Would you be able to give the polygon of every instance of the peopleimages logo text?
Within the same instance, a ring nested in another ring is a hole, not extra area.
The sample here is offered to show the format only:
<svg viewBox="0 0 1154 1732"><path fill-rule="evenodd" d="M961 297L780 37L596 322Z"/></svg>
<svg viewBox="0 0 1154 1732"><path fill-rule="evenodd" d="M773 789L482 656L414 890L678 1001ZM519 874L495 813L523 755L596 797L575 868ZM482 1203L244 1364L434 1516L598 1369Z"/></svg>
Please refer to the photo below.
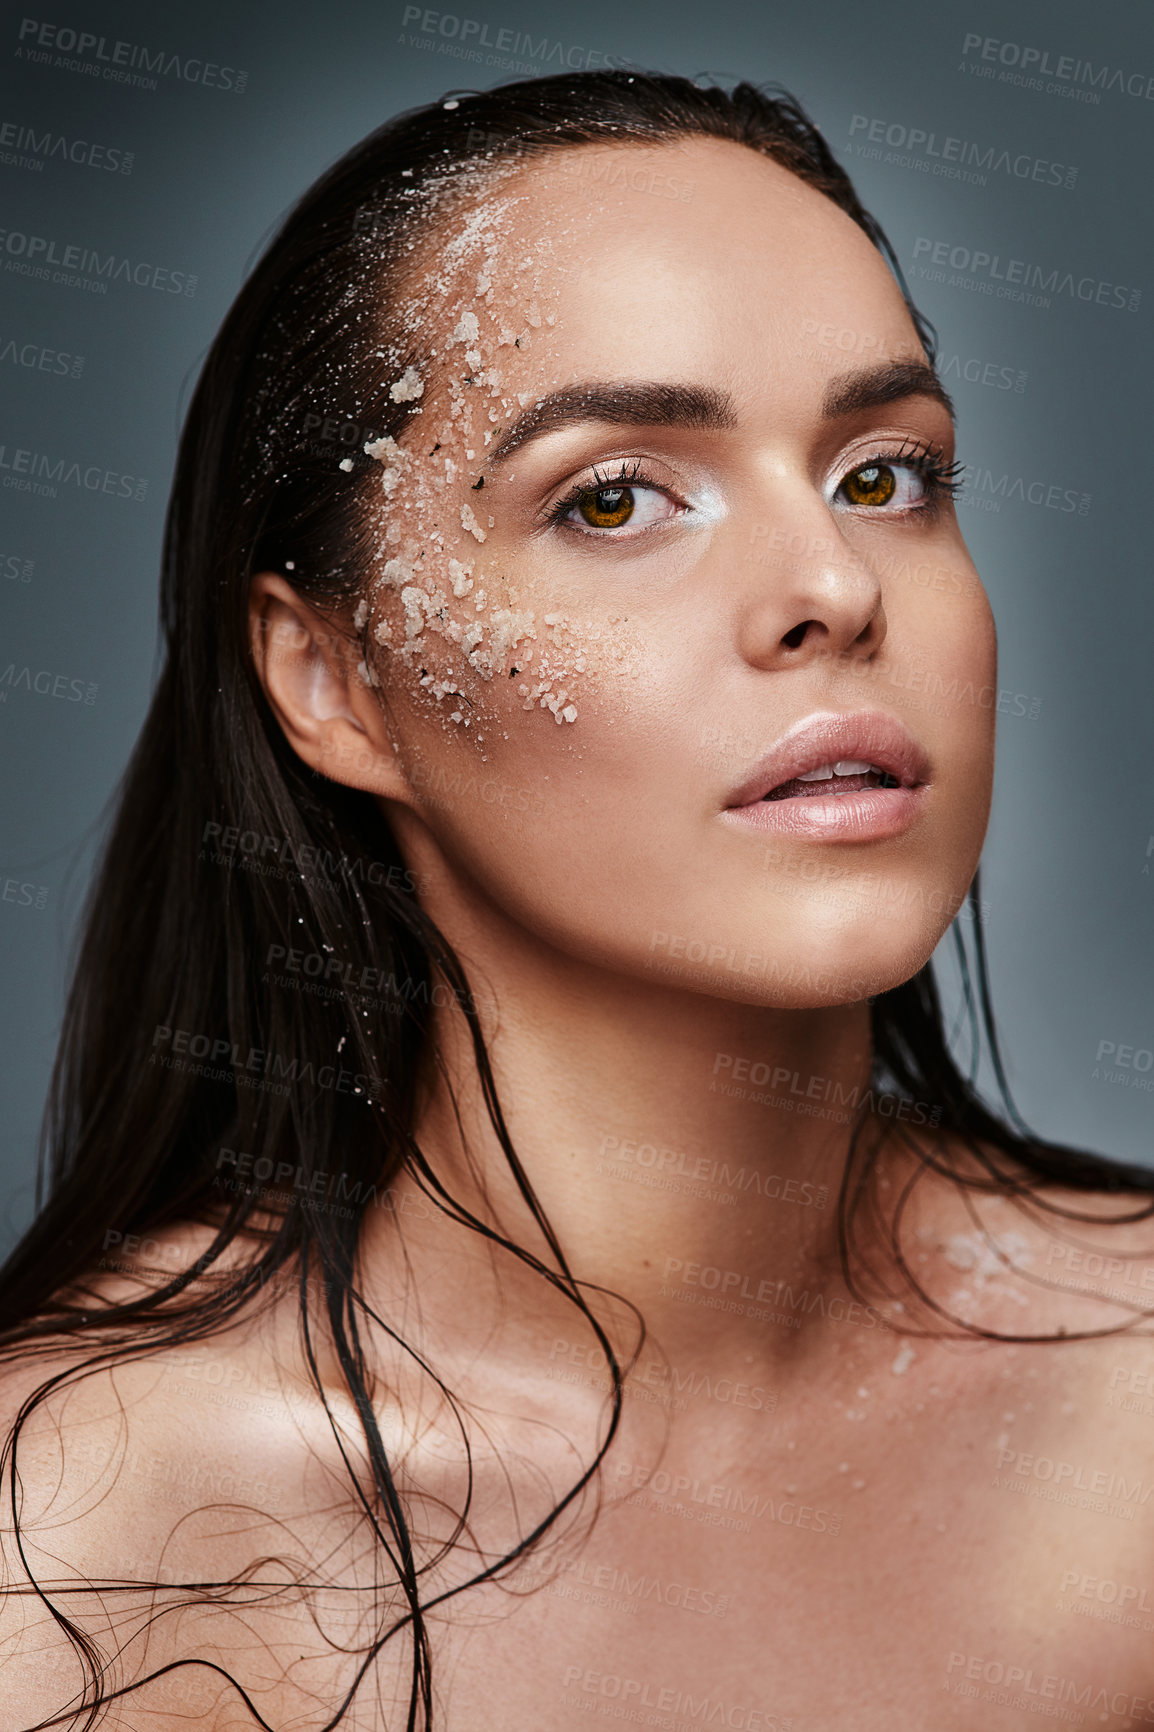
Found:
<svg viewBox="0 0 1154 1732"><path fill-rule="evenodd" d="M155 88L155 78L165 78L241 94L246 88L248 72L196 57L186 56L65 26L24 17L19 24L17 55L35 61L62 64L67 70L78 70L110 80Z"/></svg>
<svg viewBox="0 0 1154 1732"><path fill-rule="evenodd" d="M2 122L0 126L0 159L9 165L43 167L44 161L53 159L125 175L131 174L134 162L134 153L79 138L54 133L50 130L38 131L33 127L12 122Z"/></svg>
<svg viewBox="0 0 1154 1732"><path fill-rule="evenodd" d="M558 69L587 70L596 67L627 68L633 64L621 57L543 36L535 39L530 32L494 25L491 35L489 21L438 11L414 4L403 7L402 30L414 25L420 34L457 45L456 57L478 60L482 49L494 51L495 56L519 56L525 66L546 66L553 62ZM505 66L503 61L495 58L492 63Z"/></svg>
<svg viewBox="0 0 1154 1732"><path fill-rule="evenodd" d="M1025 298L1029 295L1064 295L1071 299L1136 312L1141 300L1142 290L1086 276L1077 277L1073 272L1056 267L1046 267L1016 258L1002 259L1000 254L917 236L913 248L913 259L934 266L947 268L956 273L1002 283L1007 298Z"/></svg>
<svg viewBox="0 0 1154 1732"><path fill-rule="evenodd" d="M54 281L90 283L105 293L108 282L115 281L171 294L194 296L198 280L196 275L113 253L102 254L92 248L58 243L55 239L0 228L0 252L7 255L3 268L21 274Z"/></svg>
<svg viewBox="0 0 1154 1732"><path fill-rule="evenodd" d="M850 119L849 138L854 141L858 134L865 134L861 144L888 148L890 153L906 153L897 159L900 166L906 158L930 159L945 173L949 165L1005 174L1017 179L1071 189L1076 185L1079 168L1029 154L934 131L855 113ZM880 157L880 151L871 152L859 147L859 154ZM984 175L976 177L984 184Z"/></svg>
<svg viewBox="0 0 1154 1732"><path fill-rule="evenodd" d="M78 461L55 457L28 448L11 448L5 443L0 443L0 476L4 487L56 497L56 484L142 501L146 498L148 486L147 480Z"/></svg>
<svg viewBox="0 0 1154 1732"><path fill-rule="evenodd" d="M1105 62L1099 65L1067 55L1052 55L1050 50L968 32L963 41L962 58L1014 70L1028 82L1052 79L1059 83L1115 92L1146 100L1154 100L1154 74L1111 66Z"/></svg>

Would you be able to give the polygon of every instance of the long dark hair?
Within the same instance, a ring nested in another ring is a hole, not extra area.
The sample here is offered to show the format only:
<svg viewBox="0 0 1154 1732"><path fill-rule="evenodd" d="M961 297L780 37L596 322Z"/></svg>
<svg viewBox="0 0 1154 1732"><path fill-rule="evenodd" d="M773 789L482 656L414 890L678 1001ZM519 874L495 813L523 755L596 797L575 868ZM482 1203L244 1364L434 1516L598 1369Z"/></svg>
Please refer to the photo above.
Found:
<svg viewBox="0 0 1154 1732"><path fill-rule="evenodd" d="M162 591L165 661L91 891L47 1113L37 1217L0 1273L0 1329L7 1354L45 1355L86 1340L93 1350L78 1370L53 1376L24 1404L9 1443L9 1489L18 1522L16 1445L29 1411L64 1380L159 1347L211 1336L283 1280L296 1282L310 1357L310 1295L322 1295L324 1325L363 1428L368 1480L349 1471L355 1496L405 1598L406 1612L367 1646L328 1725L337 1725L383 1644L405 1631L411 1644L409 1728L432 1724L431 1656L421 1566L372 1403L361 1337L368 1310L356 1284L356 1252L367 1210L405 1170L436 1207L519 1258L569 1300L593 1332L610 1365L611 1413L596 1458L544 1521L464 1586L502 1573L577 1500L614 1438L627 1371L571 1271L508 1135L466 971L430 918L373 798L308 771L288 746L254 675L247 623L250 576L275 568L320 609L347 607L362 593L368 488L380 485L364 444L404 433L412 405L391 400L381 348L401 345L388 311L409 242L436 222L438 194L455 176L594 143L719 137L763 153L840 206L886 257L910 305L893 252L813 126L790 96L740 84L730 92L674 77L606 70L516 83L419 108L382 126L332 167L291 211L245 284L207 357L184 429L166 531ZM978 1097L973 1071L982 1036L1004 1085L991 1016L977 884L955 933L975 1056L966 1074L952 1055L931 966L871 1003L876 1086L934 1105L944 1131L974 1152L966 1183L1019 1192L1054 1180L1090 1191L1149 1189L1147 1173L1033 1138L1006 1099L1001 1117ZM414 1093L438 1004L465 1018L490 1119L535 1229L536 1252L500 1236L451 1197L412 1134ZM216 1229L208 1250L142 1297L100 1302L88 1283L122 1246L146 1245L166 1226L191 1220ZM94 1644L56 1607L88 1671L83 1699L47 1724L91 1723L109 1695ZM847 1281L861 1172L848 1166L840 1206ZM306 960L301 981L280 985L276 966L290 948ZM915 327L931 359L934 333L910 304ZM365 285L382 312L365 320ZM351 458L356 485L337 466Z"/></svg>

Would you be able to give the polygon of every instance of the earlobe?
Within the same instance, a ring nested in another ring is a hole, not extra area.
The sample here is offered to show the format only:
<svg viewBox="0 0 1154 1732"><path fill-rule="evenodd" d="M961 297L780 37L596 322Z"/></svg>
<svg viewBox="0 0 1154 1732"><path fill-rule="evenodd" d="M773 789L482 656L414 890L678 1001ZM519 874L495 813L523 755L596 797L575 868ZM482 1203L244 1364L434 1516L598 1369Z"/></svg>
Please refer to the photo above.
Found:
<svg viewBox="0 0 1154 1732"><path fill-rule="evenodd" d="M387 798L404 799L407 789L379 701L358 671L359 646L336 625L319 613L278 573L262 572L251 580L249 610L249 638L254 667L269 704L291 747L304 762L330 779Z"/></svg>

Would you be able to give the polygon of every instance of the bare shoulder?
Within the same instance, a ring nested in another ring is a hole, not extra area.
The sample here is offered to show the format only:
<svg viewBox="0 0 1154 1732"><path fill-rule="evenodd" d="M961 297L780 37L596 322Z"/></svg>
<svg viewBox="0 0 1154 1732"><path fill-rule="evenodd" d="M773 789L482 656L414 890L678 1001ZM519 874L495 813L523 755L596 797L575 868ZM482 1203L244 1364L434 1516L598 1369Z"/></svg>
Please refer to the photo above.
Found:
<svg viewBox="0 0 1154 1732"><path fill-rule="evenodd" d="M240 1698L214 1667L222 1667L281 1712L299 1704L272 1695L278 1637L250 1613L228 1616L197 1584L241 1582L260 1560L288 1559L288 1581L355 1544L356 1523L330 1415L342 1426L339 1400L326 1405L305 1374L291 1305L272 1301L251 1318L206 1338L132 1343L109 1364L99 1328L16 1354L0 1370L0 1435L7 1448L0 1515L0 1684L7 1724L26 1728L81 1701L88 1676L81 1656L85 1639L112 1657L105 1692L132 1685L174 1659L182 1669L103 1708L100 1726L168 1726L167 1710L210 1727L239 1724ZM120 1267L95 1270L85 1288L95 1306L121 1299L156 1272L193 1264L211 1238L204 1229L188 1228L120 1254ZM311 1628L291 1635L299 1672L311 1688L327 1689L333 1648Z"/></svg>
<svg viewBox="0 0 1154 1732"><path fill-rule="evenodd" d="M998 1147L924 1133L886 1143L877 1159L878 1198L884 1219L895 1222L908 1306L919 1309L922 1294L928 1295L934 1315L978 1336L1019 1342L1085 1341L1092 1362L1110 1340L1142 1341L1154 1333L1154 1172L1149 1189L1112 1187L1110 1166L1103 1164L1101 1186L1075 1184L1068 1179L1032 1170Z"/></svg>
<svg viewBox="0 0 1154 1732"><path fill-rule="evenodd" d="M112 1631L112 1618L100 1615L94 1585L128 1563L123 1542L126 1520L133 1538L129 1551L143 1560L146 1546L138 1508L127 1509L124 1493L124 1382L107 1373L85 1374L90 1349L74 1344L26 1352L0 1370L0 1433L4 1448L3 1494L0 1509L0 1688L12 1726L27 1727L82 1700L86 1679L80 1650L60 1620L98 1641Z"/></svg>

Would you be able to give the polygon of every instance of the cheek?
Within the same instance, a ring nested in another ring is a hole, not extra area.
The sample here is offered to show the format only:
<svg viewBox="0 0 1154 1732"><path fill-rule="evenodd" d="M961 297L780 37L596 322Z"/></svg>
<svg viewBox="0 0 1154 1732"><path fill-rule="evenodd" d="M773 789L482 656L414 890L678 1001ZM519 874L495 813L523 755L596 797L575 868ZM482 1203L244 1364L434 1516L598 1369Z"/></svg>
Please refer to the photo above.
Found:
<svg viewBox="0 0 1154 1732"><path fill-rule="evenodd" d="M474 452L471 429L444 424L427 453L411 448L433 437L422 428L411 430L405 447L386 437L366 449L381 463L380 494L372 505L368 583L353 624L363 635L367 676L388 690L392 707L452 733L457 730L481 743L500 717L505 704L492 702L491 689L533 663L538 625L535 609L523 606L507 572L486 547L494 521L480 495L462 494L462 482Z"/></svg>
<svg viewBox="0 0 1154 1732"><path fill-rule="evenodd" d="M955 649L959 659L964 659L976 671L993 675L996 664L996 633L992 612L987 595L977 576L974 572L966 586L957 609Z"/></svg>
<svg viewBox="0 0 1154 1732"><path fill-rule="evenodd" d="M354 620L365 636L368 677L387 691L390 711L399 726L398 746L441 761L465 751L493 765L574 760L594 743L640 670L640 646L622 618L590 616L588 605L566 605L565 592L536 579L531 555L508 561L474 540L472 553L461 537L406 535L392 545Z"/></svg>
<svg viewBox="0 0 1154 1732"><path fill-rule="evenodd" d="M367 449L380 462L380 493L372 509L370 576L354 625L364 634L366 675L389 689L391 705L434 733L467 740L485 756L498 751L514 725L523 731L524 713L539 710L550 726L565 730L579 724L583 691L590 676L612 666L622 650L610 643L613 621L588 618L588 606L568 607L564 587L538 579L533 548L509 553L502 545L499 487L469 485L482 463L488 421L508 412L505 397L475 390L466 398L447 393L406 436L405 447L385 438Z"/></svg>
<svg viewBox="0 0 1154 1732"><path fill-rule="evenodd" d="M875 667L883 683L881 696L891 689L897 705L910 708L913 723L921 711L931 732L951 741L955 749L980 749L984 736L991 731L996 695L997 645L993 619L986 594L972 567L926 561L896 592L892 587L885 600L891 627L886 652Z"/></svg>
<svg viewBox="0 0 1154 1732"><path fill-rule="evenodd" d="M940 772L941 794L927 869L949 885L955 902L961 898L978 861L986 833L993 783L998 694L996 636L987 597L975 574L965 592L949 610L937 607L925 644L923 666L930 670L918 694L908 693L908 701L924 711L924 733ZM910 725L919 727L918 709L910 710Z"/></svg>
<svg viewBox="0 0 1154 1732"><path fill-rule="evenodd" d="M942 685L947 694L953 694L954 723L958 748L974 765L977 772L991 774L997 707L997 645L993 616L984 590L975 576L963 605L958 609L949 634L943 634L938 653L943 666Z"/></svg>
<svg viewBox="0 0 1154 1732"><path fill-rule="evenodd" d="M384 677L400 687L401 715L389 692L394 739L414 796L412 804L439 852L514 919L568 951L608 961L635 947L634 925L661 925L641 910L682 896L681 864L698 837L671 823L671 795L686 796L685 777L670 776L671 742L660 720L668 693L663 670L613 621L559 620L545 628L539 615L529 674L483 681L470 673L469 692L477 695L470 729L448 725L444 705L437 705L393 659ZM540 684L550 688L545 698L533 696Z"/></svg>

